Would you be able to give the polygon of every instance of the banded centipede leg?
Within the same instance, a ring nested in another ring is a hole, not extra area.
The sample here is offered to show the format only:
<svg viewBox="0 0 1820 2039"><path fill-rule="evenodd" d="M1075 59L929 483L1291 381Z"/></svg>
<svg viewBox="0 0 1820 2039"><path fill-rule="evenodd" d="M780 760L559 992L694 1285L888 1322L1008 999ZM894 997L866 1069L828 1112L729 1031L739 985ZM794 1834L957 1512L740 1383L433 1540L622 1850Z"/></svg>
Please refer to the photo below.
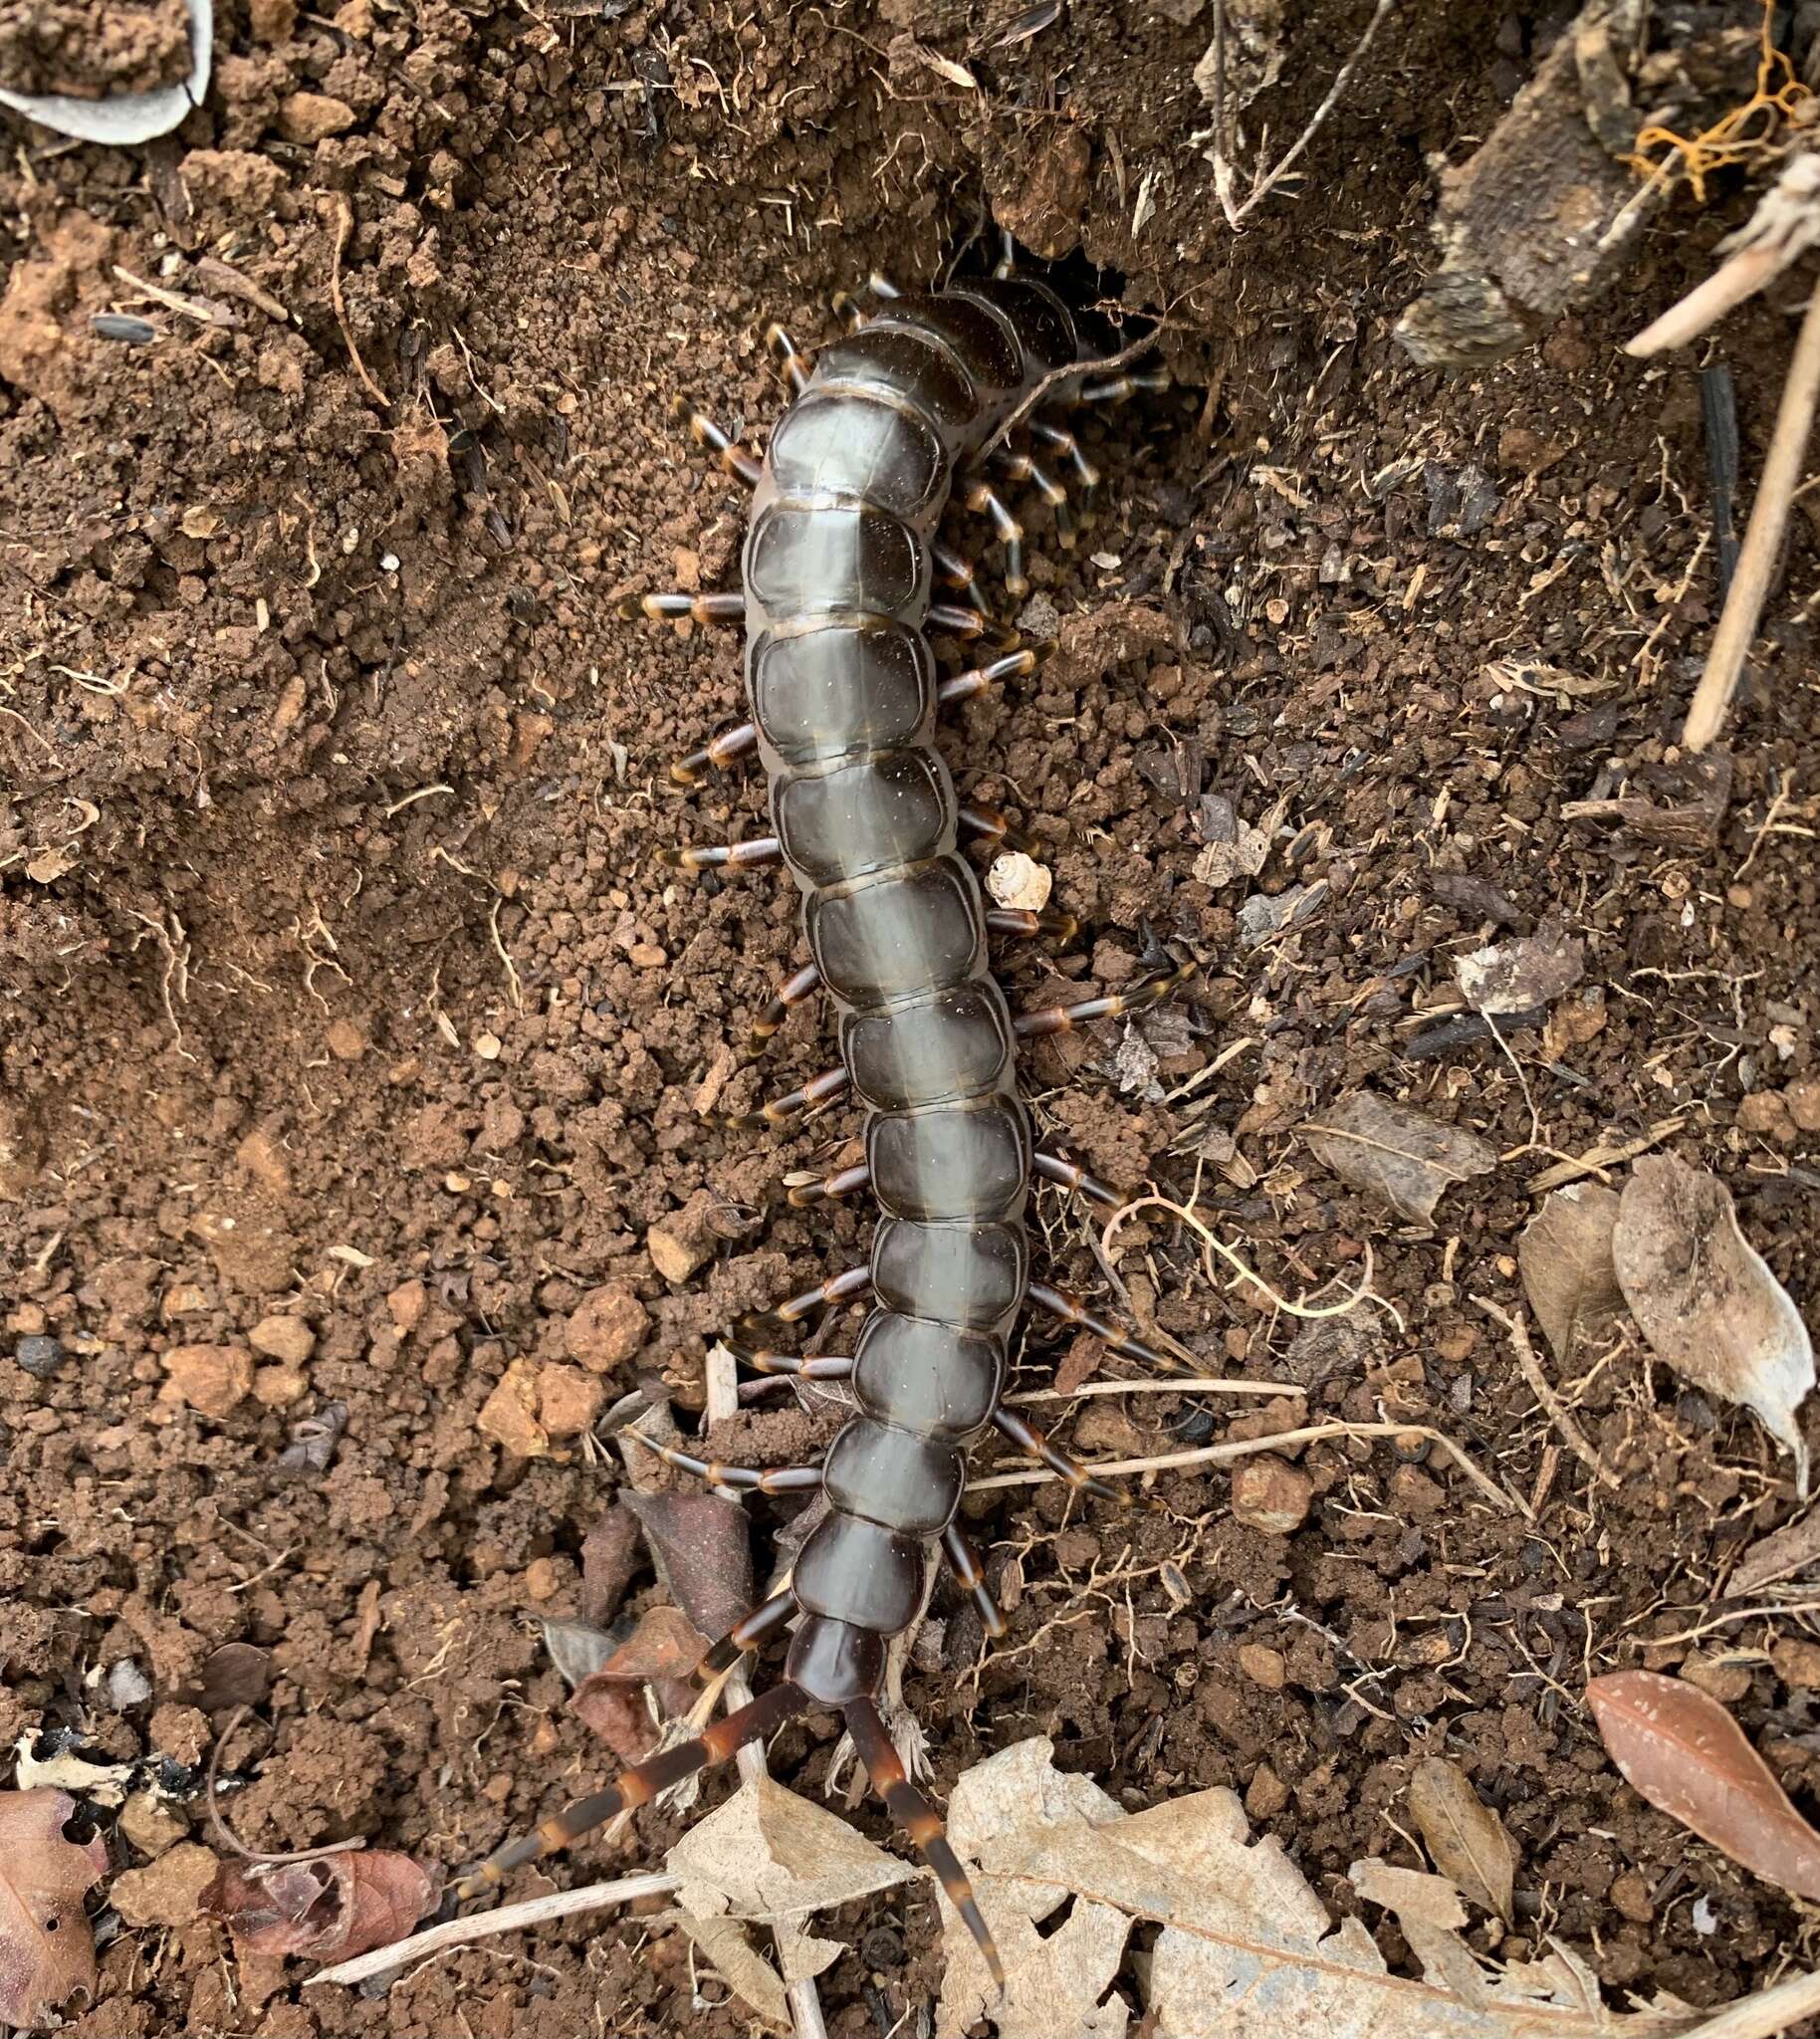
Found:
<svg viewBox="0 0 1820 2039"><path fill-rule="evenodd" d="M979 585L973 562L942 545L932 544L930 550L937 576L942 585L959 591L965 595L969 604L984 613L988 610L984 594Z"/></svg>
<svg viewBox="0 0 1820 2039"><path fill-rule="evenodd" d="M772 1493L807 1490L820 1486L823 1476L819 1467L760 1469L731 1466L704 1460L660 1444L631 1428L620 1434L636 1442L671 1467L696 1475L711 1484Z"/></svg>
<svg viewBox="0 0 1820 2039"><path fill-rule="evenodd" d="M970 670L940 683L937 690L937 709L946 710L987 691L1008 679L1026 676L1034 670L1038 661L1035 652L1025 649L1014 652L987 665Z"/></svg>
<svg viewBox="0 0 1820 2039"><path fill-rule="evenodd" d="M1008 849L1029 852L1036 847L1035 838L1016 827L1000 809L983 802L968 802L959 808L959 818L963 832L971 838ZM1014 932L1035 932L1031 929L1008 927L999 931Z"/></svg>
<svg viewBox="0 0 1820 2039"><path fill-rule="evenodd" d="M813 1380L834 1380L850 1377L855 1361L851 1355L822 1355L809 1357L753 1349L731 1340L722 1340L737 1362L759 1373Z"/></svg>
<svg viewBox="0 0 1820 2039"><path fill-rule="evenodd" d="M722 845L659 848L656 853L658 860L674 868L693 873L718 868L744 870L777 864L782 861L781 843L776 836L764 836Z"/></svg>
<svg viewBox="0 0 1820 2039"><path fill-rule="evenodd" d="M796 1610L796 1602L793 1590L788 1586L749 1612L707 1651L691 1675L700 1695L688 1719L698 1732L712 1716L713 1708L728 1678L741 1659L755 1650L761 1641Z"/></svg>
<svg viewBox="0 0 1820 2039"><path fill-rule="evenodd" d="M672 784L691 789L700 784L705 772L710 769L719 770L756 749L757 733L755 724L745 723L724 732L704 747L671 764L669 773Z"/></svg>
<svg viewBox="0 0 1820 2039"><path fill-rule="evenodd" d="M823 1201L837 1201L866 1187L872 1178L869 1163L861 1162L842 1170L828 1174L815 1182L797 1185L789 1191L788 1201L794 1208L806 1208Z"/></svg>
<svg viewBox="0 0 1820 2039"><path fill-rule="evenodd" d="M1029 584L1023 566L1024 529L989 483L981 482L969 491L965 500L969 509L988 516L1003 547L1005 556L1004 577L1007 591L1017 598L1028 593Z"/></svg>
<svg viewBox="0 0 1820 2039"><path fill-rule="evenodd" d="M1024 936L1054 935L1065 945L1078 932L1079 923L1075 917L1061 910L1032 911L1027 909L994 908L987 911L986 920L989 932Z"/></svg>
<svg viewBox="0 0 1820 2039"><path fill-rule="evenodd" d="M498 1887L512 1870L561 1851L623 1810L647 1804L666 1789L734 1755L746 1742L766 1736L809 1704L804 1694L787 1683L769 1691L693 1738L624 1771L601 1791L574 1801L522 1837L505 1845L463 1875L453 1888L456 1901L465 1901Z"/></svg>
<svg viewBox="0 0 1820 2039"><path fill-rule="evenodd" d="M972 1595L987 1635L994 1640L1002 1638L1006 1632L1005 1618L985 1583L984 1573L976 1554L958 1524L951 1522L942 1537L945 1552L960 1584Z"/></svg>
<svg viewBox="0 0 1820 2039"><path fill-rule="evenodd" d="M1072 551L1076 538L1075 522L1069 509L1066 491L1026 454L1000 447L990 457L989 466L1013 480L1033 487L1053 514L1057 542L1063 550Z"/></svg>
<svg viewBox="0 0 1820 2039"><path fill-rule="evenodd" d="M1057 1447L1041 1432L1015 1413L1001 1406L993 1411L992 1422L996 1428L1023 1451L1037 1459L1075 1489L1127 1506L1131 1504L1131 1495L1094 1477L1087 1468Z"/></svg>
<svg viewBox="0 0 1820 2039"><path fill-rule="evenodd" d="M1056 1183L1107 1209L1118 1209L1123 1201L1115 1190L1074 1163L1059 1155L1038 1150L1033 1158L1035 1174Z"/></svg>
<svg viewBox="0 0 1820 2039"><path fill-rule="evenodd" d="M620 604L619 613L624 620L642 614L647 620L658 621L689 617L702 626L723 626L742 622L745 614L745 596L741 593L692 594L685 591L648 592L634 601L630 598Z"/></svg>
<svg viewBox="0 0 1820 2039"><path fill-rule="evenodd" d="M1119 373L1103 381L1083 385L1072 400L1084 405L1116 404L1127 401L1141 393L1160 393L1172 387L1172 378L1166 368L1144 371Z"/></svg>
<svg viewBox="0 0 1820 2039"><path fill-rule="evenodd" d="M966 1924L999 1990L1005 1991L1005 1973L995 1940L979 1909L968 1878L945 1835L940 1818L908 1778L873 1699L851 1699L843 1709L843 1717L861 1762L893 1817L902 1825L924 1862L937 1875L948 1898Z"/></svg>
<svg viewBox="0 0 1820 2039"><path fill-rule="evenodd" d="M1102 477L1085 457L1074 434L1063 426L1050 420L1037 418L1031 420L1028 427L1034 439L1053 450L1058 457L1070 463L1085 495L1090 496Z"/></svg>
<svg viewBox="0 0 1820 2039"><path fill-rule="evenodd" d="M926 621L928 629L932 632L968 640L984 635L992 620L983 608L944 603L933 603L927 611Z"/></svg>
<svg viewBox="0 0 1820 2039"><path fill-rule="evenodd" d="M780 985L752 1026L747 1045L747 1055L750 1059L762 1054L771 1038L782 1028L792 1008L806 999L821 986L820 968L811 963L794 974Z"/></svg>
<svg viewBox="0 0 1820 2039"><path fill-rule="evenodd" d="M756 488L762 471L761 461L742 448L712 419L700 411L687 396L678 394L672 401L671 415L683 425L697 445L712 454L725 472L748 489Z"/></svg>
<svg viewBox="0 0 1820 2039"><path fill-rule="evenodd" d="M850 1268L767 1311L747 1312L736 1323L736 1334L742 1343L761 1346L772 1337L796 1328L816 1312L869 1292L872 1277L869 1263Z"/></svg>
<svg viewBox="0 0 1820 2039"><path fill-rule="evenodd" d="M1021 1038L1065 1031L1092 1020L1132 1014L1162 1001L1199 974L1199 965L1190 963L1148 981L1130 993L1116 994L1029 1012L1014 1019L1014 1033Z"/></svg>
<svg viewBox="0 0 1820 2039"><path fill-rule="evenodd" d="M1149 1343L1137 1333L1100 1316L1068 1292L1034 1280L1026 1288L1026 1300L1068 1325L1088 1332L1112 1349L1170 1373L1182 1371L1180 1361Z"/></svg>
<svg viewBox="0 0 1820 2039"><path fill-rule="evenodd" d="M766 330L765 340L767 347L777 355L796 395L800 395L807 385L809 378L809 363L799 352L781 324L775 322Z"/></svg>
<svg viewBox="0 0 1820 2039"><path fill-rule="evenodd" d="M755 1113L711 1114L711 1122L729 1130L761 1130L789 1125L796 1119L844 1095L849 1086L850 1079L844 1065L836 1065L783 1096L768 1101Z"/></svg>

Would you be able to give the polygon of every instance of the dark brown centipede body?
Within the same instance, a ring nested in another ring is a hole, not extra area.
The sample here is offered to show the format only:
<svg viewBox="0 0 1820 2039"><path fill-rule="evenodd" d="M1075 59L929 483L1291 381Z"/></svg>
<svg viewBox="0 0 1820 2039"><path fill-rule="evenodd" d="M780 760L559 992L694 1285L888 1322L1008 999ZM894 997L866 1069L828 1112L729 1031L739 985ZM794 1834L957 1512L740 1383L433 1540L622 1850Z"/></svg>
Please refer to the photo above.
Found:
<svg viewBox="0 0 1820 2039"><path fill-rule="evenodd" d="M463 1887L476 1890L812 1703L841 1710L873 1782L949 1890L998 1975L998 1955L936 1817L903 1772L876 1711L889 1639L915 1620L930 1551L942 1547L994 1633L1002 1625L956 1520L970 1446L992 1425L1080 1484L1107 1491L1001 1403L1010 1330L1030 1301L1156 1360L1163 1357L1031 1279L1024 1211L1038 1158L1016 1084L1016 1038L1145 1003L1181 980L1163 978L1134 996L1015 1020L989 967L988 932L1072 928L1065 916L989 915L973 869L956 847L962 826L1003 839L1004 817L962 807L933 738L939 703L1030 668L1024 651L943 686L930 644L934 632L980 633L985 615L937 601L937 583L970 588L972 570L937 546L936 528L952 496L993 519L1013 591L1022 589L1021 531L986 477L982 459L999 429L1042 387L1046 400L1113 399L1161 378L1126 378L1082 390L1096 356L1063 301L1042 284L1002 275L921 298L897 298L806 366L784 341L796 395L758 464L689 406L680 406L696 438L754 491L742 594L751 724L683 762L681 780L755 745L770 783L773 835L728 850L681 852L684 869L783 861L798 884L812 965L788 983L755 1029L761 1039L817 984L836 1005L842 1065L754 1118L775 1123L845 1091L866 1109L865 1162L813 1187L804 1203L868 1185L881 1210L869 1262L742 1326L761 1339L826 1303L869 1290L872 1302L850 1360L796 1361L763 1349L740 1354L755 1369L849 1379L857 1407L817 1469L754 1474L664 1451L670 1461L716 1480L775 1490L819 1484L829 1508L800 1551L790 1586L712 1651L703 1670L722 1672L776 1623L799 1613L782 1686L493 1857ZM646 613L724 617L731 598L651 596ZM1002 455L999 467L1059 505L1063 494L1026 455ZM1032 436L1093 479L1070 434L1038 416ZM1044 1173L1092 1197L1111 1194L1073 1165L1042 1157Z"/></svg>

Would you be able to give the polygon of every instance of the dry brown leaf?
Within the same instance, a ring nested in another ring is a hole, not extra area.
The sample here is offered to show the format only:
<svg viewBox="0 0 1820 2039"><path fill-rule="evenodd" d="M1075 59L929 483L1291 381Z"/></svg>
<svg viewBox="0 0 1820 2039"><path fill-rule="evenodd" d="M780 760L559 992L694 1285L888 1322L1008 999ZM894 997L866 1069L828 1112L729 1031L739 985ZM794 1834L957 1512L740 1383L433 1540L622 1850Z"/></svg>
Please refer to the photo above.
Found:
<svg viewBox="0 0 1820 2039"><path fill-rule="evenodd" d="M1497 1815L1481 1803L1467 1776L1457 1765L1443 1758L1429 1758L1417 1763L1408 1791L1409 1806L1431 1856L1443 1876L1479 1905L1513 1924L1513 1881L1518 1851Z"/></svg>
<svg viewBox="0 0 1820 2039"><path fill-rule="evenodd" d="M83 1906L84 1893L108 1870L106 1845L98 1834L78 1845L61 1831L78 1810L75 1800L62 1791L45 1788L0 1793L0 2025L34 2026L78 1990L94 1991L96 1976L93 1936Z"/></svg>
<svg viewBox="0 0 1820 2039"><path fill-rule="evenodd" d="M1797 1812L1767 1766L1722 1704L1688 1682L1642 1670L1594 1679L1586 1694L1607 1749L1624 1778L1645 1799L1763 1879L1809 1899L1820 1900L1820 1834Z"/></svg>
<svg viewBox="0 0 1820 2039"><path fill-rule="evenodd" d="M1812 1568L1820 1570L1820 1509L1815 1509L1757 1540L1744 1555L1726 1588L1726 1598L1753 1597L1759 1592Z"/></svg>
<svg viewBox="0 0 1820 2039"><path fill-rule="evenodd" d="M1559 922L1547 921L1532 935L1518 936L1458 958L1456 978L1471 1007L1481 1015L1500 1017L1532 1013L1565 995L1584 975L1584 944L1566 934Z"/></svg>
<svg viewBox="0 0 1820 2039"><path fill-rule="evenodd" d="M1703 1391L1750 1408L1795 1460L1798 1492L1807 1493L1810 1463L1797 1421L1798 1408L1815 1384L1814 1354L1807 1330L1788 1295L1741 1234L1729 1192L1715 1177L1671 1156L1641 1159L1623 1193L1613 1240L1616 1272L1627 1303L1656 1356Z"/></svg>
<svg viewBox="0 0 1820 2039"><path fill-rule="evenodd" d="M665 1866L678 1876L678 1921L736 1992L770 2022L788 2031L787 1986L819 1973L845 1950L843 1943L811 1936L796 1922L909 1880L916 1872L866 1839L846 1820L801 1798L767 1776L759 1776L696 1825L669 1851ZM747 1938L746 1924L762 1920L774 1927L783 1972L781 1976Z"/></svg>
<svg viewBox="0 0 1820 2039"><path fill-rule="evenodd" d="M349 1957L392 1942L410 1931L437 1901L440 1876L396 1851L362 1850L302 1863L248 1866L225 1863L201 1898L203 1915L221 1920L246 1950L269 1955L304 1955L327 1961Z"/></svg>
<svg viewBox="0 0 1820 2039"><path fill-rule="evenodd" d="M1447 1922L1460 1917L1458 1893L1443 1879L1369 1863L1353 1866L1354 1887L1394 1912L1404 1938L1423 1963L1424 1981L1393 1973L1361 1918L1337 1926L1273 1837L1253 1838L1236 1795L1217 1788L1127 1815L1089 1780L1055 1772L1051 1744L1038 1737L994 1756L958 1781L950 1801L950 1837L976 1868L975 1891L1007 1956L1009 1993L998 2002L964 1925L942 1899L948 1966L938 2018L939 2039L955 2039L976 2017L991 2016L1015 2039L1124 2033L1135 2009L1113 1989L1131 1923L1144 1918L1163 1926L1142 1967L1154 2039L1652 2039L1698 2021L1679 2006L1623 2015L1605 2010L1594 1974L1563 1948L1539 1962L1487 1966ZM1034 1926L1073 1896L1073 1907L1046 1942ZM1043 1949L1098 1934L1093 1947L1072 1946L1066 1966ZM1093 1990L1094 1958L1106 1979Z"/></svg>
<svg viewBox="0 0 1820 2039"><path fill-rule="evenodd" d="M1550 1194L1520 1237L1517 1256L1525 1293L1558 1361L1565 1366L1576 1349L1597 1337L1623 1303L1613 1258L1612 1237L1620 1206L1618 1194L1599 1185L1579 1183Z"/></svg>
<svg viewBox="0 0 1820 2039"><path fill-rule="evenodd" d="M755 1589L748 1516L739 1504L720 1495L698 1492L622 1492L620 1499L639 1521L660 1577L673 1601L706 1637L725 1635L753 1607ZM638 1456L645 1464L658 1463L642 1452Z"/></svg>
<svg viewBox="0 0 1820 2039"><path fill-rule="evenodd" d="M1352 1093L1300 1130L1322 1162L1344 1181L1385 1203L1397 1214L1415 1223L1430 1224L1442 1193L1456 1183L1489 1172L1496 1165L1496 1152L1486 1141L1467 1130L1439 1125L1411 1108L1384 1100L1368 1090Z"/></svg>

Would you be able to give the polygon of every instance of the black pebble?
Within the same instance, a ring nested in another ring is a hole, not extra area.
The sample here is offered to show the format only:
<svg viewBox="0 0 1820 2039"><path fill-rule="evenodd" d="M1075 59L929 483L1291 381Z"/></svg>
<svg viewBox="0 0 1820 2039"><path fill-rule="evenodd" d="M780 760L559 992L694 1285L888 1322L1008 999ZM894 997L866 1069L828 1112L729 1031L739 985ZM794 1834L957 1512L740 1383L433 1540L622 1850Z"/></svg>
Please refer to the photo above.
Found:
<svg viewBox="0 0 1820 2039"><path fill-rule="evenodd" d="M66 1355L59 1339L46 1335L21 1336L15 1351L15 1357L22 1368L36 1379L48 1379L58 1370Z"/></svg>

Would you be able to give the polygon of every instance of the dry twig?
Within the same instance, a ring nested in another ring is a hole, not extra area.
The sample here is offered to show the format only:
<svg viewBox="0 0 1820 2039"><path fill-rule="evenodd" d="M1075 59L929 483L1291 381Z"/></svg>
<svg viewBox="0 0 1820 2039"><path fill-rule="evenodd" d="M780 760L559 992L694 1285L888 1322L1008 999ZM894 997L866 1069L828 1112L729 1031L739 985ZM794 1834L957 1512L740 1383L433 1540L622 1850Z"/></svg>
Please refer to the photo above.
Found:
<svg viewBox="0 0 1820 2039"><path fill-rule="evenodd" d="M353 228L353 218L349 202L344 194L338 194L336 226L330 283L332 304L354 370L360 382L381 407L389 407L389 400L367 371L361 359L348 324L341 280L342 253Z"/></svg>
<svg viewBox="0 0 1820 2039"><path fill-rule="evenodd" d="M1602 1484L1615 1489L1621 1482L1606 1467L1553 1390L1537 1361L1524 1323L1480 1295L1470 1298L1483 1313L1504 1327L1523 1378L1568 1447Z"/></svg>

